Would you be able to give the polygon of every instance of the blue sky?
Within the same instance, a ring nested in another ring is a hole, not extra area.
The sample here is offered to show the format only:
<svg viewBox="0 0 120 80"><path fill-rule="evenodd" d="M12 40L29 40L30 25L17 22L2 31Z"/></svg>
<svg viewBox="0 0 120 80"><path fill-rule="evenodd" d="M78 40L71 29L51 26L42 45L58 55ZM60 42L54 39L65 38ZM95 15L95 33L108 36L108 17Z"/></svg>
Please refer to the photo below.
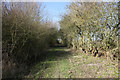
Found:
<svg viewBox="0 0 120 80"><path fill-rule="evenodd" d="M54 21L52 22L58 22L60 20L61 16L59 15L63 15L66 11L66 5L69 5L71 3L67 2L45 2L43 3L46 7L46 9L48 12L49 17Z"/></svg>

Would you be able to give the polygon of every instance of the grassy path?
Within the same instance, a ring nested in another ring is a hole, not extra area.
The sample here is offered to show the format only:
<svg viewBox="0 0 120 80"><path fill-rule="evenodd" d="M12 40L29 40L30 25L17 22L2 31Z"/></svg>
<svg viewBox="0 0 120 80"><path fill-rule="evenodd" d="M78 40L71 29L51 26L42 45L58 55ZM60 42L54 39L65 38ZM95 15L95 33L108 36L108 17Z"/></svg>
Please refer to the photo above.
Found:
<svg viewBox="0 0 120 80"><path fill-rule="evenodd" d="M118 63L117 61L113 62L112 62L109 60L103 58L99 58L91 56L88 56L84 54L79 52L75 53L70 52L70 49L64 48L53 48L51 49L50 49L48 54L47 55L44 59L44 60L38 63L34 66L32 68L30 74L26 77L39 78L117 78L118 76Z"/></svg>

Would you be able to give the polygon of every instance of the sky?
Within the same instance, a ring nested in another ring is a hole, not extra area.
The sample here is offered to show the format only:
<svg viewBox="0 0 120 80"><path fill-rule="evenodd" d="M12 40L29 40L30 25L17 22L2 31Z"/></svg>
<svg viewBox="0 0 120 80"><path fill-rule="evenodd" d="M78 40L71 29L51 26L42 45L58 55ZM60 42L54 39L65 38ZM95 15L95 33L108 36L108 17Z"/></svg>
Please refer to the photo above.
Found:
<svg viewBox="0 0 120 80"><path fill-rule="evenodd" d="M69 5L71 3L69 2L46 2L42 3L46 6L47 13L50 18L50 20L51 18L53 22L57 22L58 24L58 22L61 18L61 14L62 16L66 11L66 5Z"/></svg>
<svg viewBox="0 0 120 80"><path fill-rule="evenodd" d="M70 4L68 3L70 2L44 2L43 4L47 5L46 6L46 8L50 17L53 18L54 21L58 21L60 18L60 16L62 13L63 15L66 10L66 5Z"/></svg>

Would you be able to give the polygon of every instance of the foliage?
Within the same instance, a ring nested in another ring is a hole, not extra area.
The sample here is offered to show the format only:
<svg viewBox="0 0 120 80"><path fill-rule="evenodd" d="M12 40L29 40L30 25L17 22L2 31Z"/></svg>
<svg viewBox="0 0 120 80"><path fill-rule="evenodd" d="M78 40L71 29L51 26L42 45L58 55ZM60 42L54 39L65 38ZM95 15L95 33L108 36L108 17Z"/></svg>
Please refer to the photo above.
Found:
<svg viewBox="0 0 120 80"><path fill-rule="evenodd" d="M70 46L74 48L80 48L91 51L91 50L96 49L96 51L101 50L101 49L107 51L105 50L109 50L118 47L117 42L118 44L118 40L117 39L119 34L119 30L120 26L119 27L120 22L118 18L118 3L116 2L109 2L111 3L103 2L91 2L93 3L87 2L72 2L68 7L68 12L64 15L63 16L62 20L60 22L61 29L60 30L62 33L64 43L71 44L73 45L68 45L70 48ZM78 47L75 47L76 46Z"/></svg>
<svg viewBox="0 0 120 80"><path fill-rule="evenodd" d="M2 20L3 18L2 25L2 33L3 54L3 61L8 62L11 60L13 60L13 62L17 64L21 63L32 64L32 62L36 61L36 58L40 56L41 56L42 52L43 51L47 48L56 43L57 35L57 30L56 25L52 22L48 20L47 19L45 15L43 15L44 11L44 8L42 4L40 2L39 4L35 2L28 3L26 2L22 3L18 2L8 2L10 3L5 2L2 7L3 11L2 12Z"/></svg>

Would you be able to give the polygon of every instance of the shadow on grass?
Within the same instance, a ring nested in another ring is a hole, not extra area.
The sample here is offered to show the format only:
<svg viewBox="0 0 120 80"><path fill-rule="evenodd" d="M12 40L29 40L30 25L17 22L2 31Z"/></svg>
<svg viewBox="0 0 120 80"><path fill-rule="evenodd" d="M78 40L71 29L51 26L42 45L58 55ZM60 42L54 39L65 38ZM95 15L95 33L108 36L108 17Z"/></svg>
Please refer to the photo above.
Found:
<svg viewBox="0 0 120 80"><path fill-rule="evenodd" d="M52 48L45 50L47 51L41 52L39 53L41 53L40 56L37 56L36 61L33 61L34 59L34 56L32 61L31 59L31 63L27 65L21 65L23 66L19 65L21 69L20 68L21 71L16 72L16 74L11 77L11 76L4 77L6 78L4 79L9 78L24 78L24 77L29 75L29 74L33 75L32 78L34 78L34 76L37 76L36 74L39 73L38 76L39 76L42 77L43 71L44 71L49 68L51 69L50 71L48 70L46 70L50 73L52 73L52 70L53 68L54 70L56 66L57 68L57 64L59 61L63 61L64 63L65 59L66 59L72 55L72 54L67 47L63 46L55 46L57 47L52 47ZM65 50L69 50L68 51L67 51ZM19 71L19 68L18 69Z"/></svg>
<svg viewBox="0 0 120 80"><path fill-rule="evenodd" d="M62 61L63 64L64 62L65 64L66 60L73 54L69 51L70 50L65 47L54 47L50 49L48 49L48 50L44 52L45 53L40 56L42 57L38 57L37 60L31 67L30 75L32 75L32 77L38 76L39 77L43 77L41 76L45 74L43 73L48 73L48 74L51 73L49 74L53 73L52 70L53 72L55 68L58 69L56 68L58 65L58 63ZM47 72L44 71L47 69L50 69L48 70L47 71Z"/></svg>
<svg viewBox="0 0 120 80"><path fill-rule="evenodd" d="M51 48L42 53L43 54L39 57L38 55L36 62L35 63L42 61L50 60L51 61L62 59L68 58L68 57L72 55L72 54L69 50L68 48L64 47L54 47L52 48ZM67 50L69 51L64 51Z"/></svg>

